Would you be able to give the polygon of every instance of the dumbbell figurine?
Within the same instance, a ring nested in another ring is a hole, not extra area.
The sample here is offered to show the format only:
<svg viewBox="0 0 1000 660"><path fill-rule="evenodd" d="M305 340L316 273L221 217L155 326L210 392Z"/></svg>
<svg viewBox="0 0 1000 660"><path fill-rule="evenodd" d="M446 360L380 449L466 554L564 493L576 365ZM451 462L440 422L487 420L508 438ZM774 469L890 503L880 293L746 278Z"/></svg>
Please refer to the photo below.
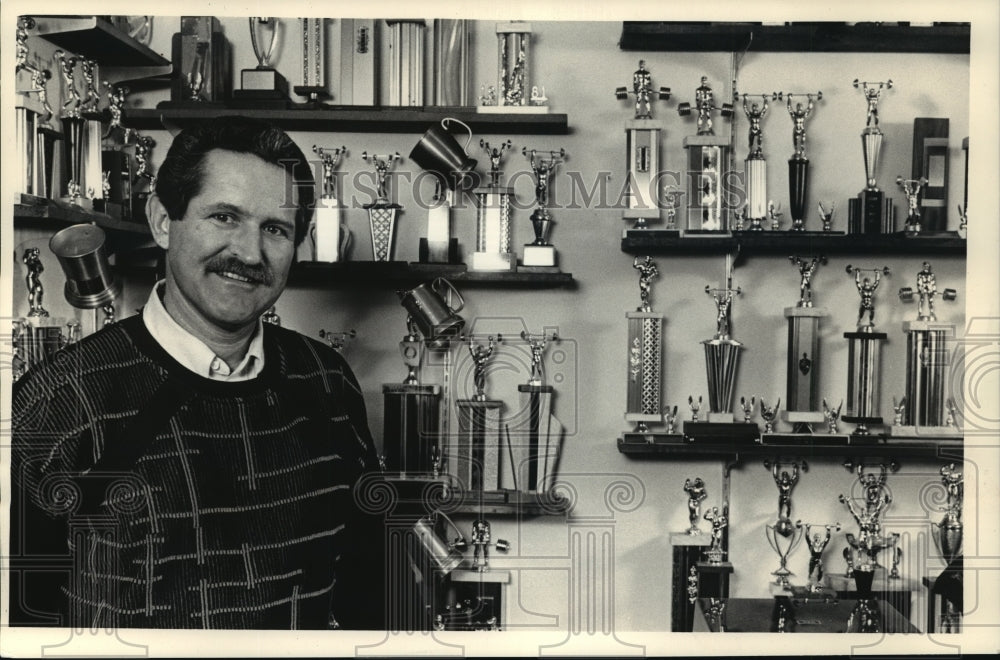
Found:
<svg viewBox="0 0 1000 660"><path fill-rule="evenodd" d="M712 111L719 111L722 117L731 117L733 113L733 104L726 103L716 106L713 91L707 83L708 77L702 76L700 85L695 92L695 108L697 112L697 135L714 135L711 115ZM678 107L678 115L687 116L692 113L692 105L688 103L680 103Z"/></svg>

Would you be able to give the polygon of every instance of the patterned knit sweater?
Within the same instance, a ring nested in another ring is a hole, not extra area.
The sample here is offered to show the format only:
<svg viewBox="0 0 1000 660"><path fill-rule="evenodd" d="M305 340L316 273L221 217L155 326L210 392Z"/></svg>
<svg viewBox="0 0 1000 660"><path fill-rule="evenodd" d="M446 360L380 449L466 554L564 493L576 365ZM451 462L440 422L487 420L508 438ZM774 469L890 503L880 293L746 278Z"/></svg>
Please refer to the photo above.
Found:
<svg viewBox="0 0 1000 660"><path fill-rule="evenodd" d="M219 382L200 377L174 361L151 336L137 315L70 346L20 380L13 391L13 462L14 497L13 554L37 544L54 517L66 534L59 550L72 558L73 569L51 603L70 617L63 625L106 627L317 629L328 627L332 615L346 627L379 627L379 623L361 619L381 607L375 599L381 529L355 505L352 488L364 471L378 468L359 385L341 356L329 347L286 329L264 324L265 368L258 378L241 382ZM359 576L372 576L369 593L343 593ZM38 594L24 594L29 606Z"/></svg>

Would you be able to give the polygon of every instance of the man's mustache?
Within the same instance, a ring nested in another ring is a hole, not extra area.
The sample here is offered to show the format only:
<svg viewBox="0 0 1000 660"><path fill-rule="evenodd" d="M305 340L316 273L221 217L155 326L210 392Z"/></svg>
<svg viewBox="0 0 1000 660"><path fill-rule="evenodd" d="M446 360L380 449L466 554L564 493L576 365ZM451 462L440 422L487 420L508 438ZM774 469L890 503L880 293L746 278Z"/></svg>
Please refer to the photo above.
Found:
<svg viewBox="0 0 1000 660"><path fill-rule="evenodd" d="M231 273L249 280L255 283L271 286L275 282L270 268L263 264L247 264L234 257L226 257L216 256L206 264L207 272L221 273Z"/></svg>

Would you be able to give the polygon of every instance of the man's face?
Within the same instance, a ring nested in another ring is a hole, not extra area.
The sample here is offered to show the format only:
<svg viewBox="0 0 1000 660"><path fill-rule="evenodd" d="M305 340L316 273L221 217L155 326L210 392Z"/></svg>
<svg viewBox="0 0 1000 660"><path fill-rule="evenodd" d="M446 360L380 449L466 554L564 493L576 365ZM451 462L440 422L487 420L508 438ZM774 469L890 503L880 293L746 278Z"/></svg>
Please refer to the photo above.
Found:
<svg viewBox="0 0 1000 660"><path fill-rule="evenodd" d="M216 149L206 153L201 193L190 200L184 218L171 222L155 197L150 205L150 222L156 242L167 251L165 307L180 324L197 336L210 337L246 329L256 324L258 317L274 303L284 289L294 252L296 207L286 201L286 171L253 155Z"/></svg>

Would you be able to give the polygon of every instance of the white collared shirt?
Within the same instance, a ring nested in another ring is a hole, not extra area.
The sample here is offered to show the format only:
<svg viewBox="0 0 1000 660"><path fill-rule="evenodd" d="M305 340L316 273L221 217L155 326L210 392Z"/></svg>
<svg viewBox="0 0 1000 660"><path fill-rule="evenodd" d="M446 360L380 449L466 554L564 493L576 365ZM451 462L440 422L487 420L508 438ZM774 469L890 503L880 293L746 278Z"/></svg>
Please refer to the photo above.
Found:
<svg viewBox="0 0 1000 660"><path fill-rule="evenodd" d="M232 369L203 342L185 329L174 320L166 310L160 298L159 291L165 280L161 280L155 284L142 314L144 324L152 336L170 356L186 368L201 376L214 380L234 382L252 379L258 376L264 367L263 332L263 321L259 318L246 354L237 366Z"/></svg>

